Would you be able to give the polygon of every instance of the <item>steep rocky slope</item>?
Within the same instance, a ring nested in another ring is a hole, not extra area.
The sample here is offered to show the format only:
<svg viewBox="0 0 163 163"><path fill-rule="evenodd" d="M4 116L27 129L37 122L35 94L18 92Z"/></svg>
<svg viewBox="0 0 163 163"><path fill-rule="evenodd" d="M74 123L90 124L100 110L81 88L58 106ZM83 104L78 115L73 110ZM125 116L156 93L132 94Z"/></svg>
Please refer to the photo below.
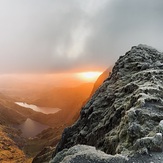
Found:
<svg viewBox="0 0 163 163"><path fill-rule="evenodd" d="M107 69L106 69L98 78L94 84L90 97L91 99L91 97L95 92L102 84L109 76L111 72L111 67Z"/></svg>
<svg viewBox="0 0 163 163"><path fill-rule="evenodd" d="M60 162L64 160L67 156L71 156L67 162L75 162L72 154L66 154L71 152L76 144L82 144L94 146L108 154L120 154L123 156L130 156L138 153L161 152L163 145L162 139L163 129L163 99L162 101L163 93L163 54L152 48L144 45L138 45L140 46L135 46L117 61L110 76L96 92L93 96L83 108L81 112L80 117L74 125L65 129L61 139L53 155L53 158L57 153L57 155L52 162L56 162L55 158L60 158ZM75 158L83 158L79 153ZM100 159L95 159L94 162L100 162ZM150 161L156 161L154 156ZM94 155L99 155L96 151ZM120 156L115 156L116 160ZM123 162L128 161L125 158ZM84 158L88 158L85 154ZM69 149L67 153L66 149ZM140 159L140 161L144 159Z"/></svg>

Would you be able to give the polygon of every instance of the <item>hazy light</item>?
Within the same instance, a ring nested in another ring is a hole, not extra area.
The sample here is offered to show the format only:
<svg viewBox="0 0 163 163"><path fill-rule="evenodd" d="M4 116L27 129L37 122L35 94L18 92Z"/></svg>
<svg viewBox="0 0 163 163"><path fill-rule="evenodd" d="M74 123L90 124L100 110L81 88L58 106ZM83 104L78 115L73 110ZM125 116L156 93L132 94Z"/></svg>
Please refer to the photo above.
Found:
<svg viewBox="0 0 163 163"><path fill-rule="evenodd" d="M161 0L154 1L144 0L93 0L12 0L0 0L0 72L2 74L9 73L52 73L67 72L78 69L76 72L87 71L99 71L102 69L95 69L92 67L100 67L104 70L114 64L116 60L133 46L140 44L146 44L156 48L160 51L163 51L162 41L163 43L163 1Z"/></svg>
<svg viewBox="0 0 163 163"><path fill-rule="evenodd" d="M100 76L102 72L94 71L96 72L91 71L93 72L85 72L77 73L78 78L80 78L82 80L89 82L93 82Z"/></svg>

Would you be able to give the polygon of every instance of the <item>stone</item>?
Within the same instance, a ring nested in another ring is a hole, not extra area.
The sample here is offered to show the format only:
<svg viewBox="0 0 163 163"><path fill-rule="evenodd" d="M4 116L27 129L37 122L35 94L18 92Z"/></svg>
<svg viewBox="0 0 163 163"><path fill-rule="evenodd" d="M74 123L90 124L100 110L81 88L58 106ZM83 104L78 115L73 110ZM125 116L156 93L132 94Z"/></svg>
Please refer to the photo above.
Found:
<svg viewBox="0 0 163 163"><path fill-rule="evenodd" d="M162 143L162 134L160 133L156 133L156 135L152 137L144 137L140 139L138 139L134 145L136 149L137 150L142 151L140 150L145 149L147 150L146 154L147 152L148 154L148 150L153 151L159 152L162 151L162 146L163 148Z"/></svg>
<svg viewBox="0 0 163 163"><path fill-rule="evenodd" d="M54 156L65 149L69 149L78 144L82 144L92 146L108 154L116 155L118 153L129 156L132 154L141 153L148 153L154 151L162 151L163 115L163 99L162 101L163 93L163 54L155 49L145 45L139 45L131 48L125 55L120 57L113 68L111 73L83 108L82 108L80 116L75 124L65 130L59 143L53 155Z"/></svg>
<svg viewBox="0 0 163 163"><path fill-rule="evenodd" d="M120 155L118 155L118 154L114 156L105 154L104 152L96 150L94 147L83 145L76 145L76 146L69 148L71 149L66 149L58 153L55 158L50 161L50 163L118 163L127 163L128 159L127 157Z"/></svg>

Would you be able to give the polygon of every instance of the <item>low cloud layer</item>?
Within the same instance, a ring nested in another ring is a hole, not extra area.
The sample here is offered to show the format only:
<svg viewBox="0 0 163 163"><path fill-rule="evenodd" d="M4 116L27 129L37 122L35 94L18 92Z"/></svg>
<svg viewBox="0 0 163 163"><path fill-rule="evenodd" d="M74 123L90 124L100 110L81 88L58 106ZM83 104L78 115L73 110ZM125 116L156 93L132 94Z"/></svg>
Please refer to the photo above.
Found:
<svg viewBox="0 0 163 163"><path fill-rule="evenodd" d="M111 65L122 55L134 45L138 45L140 43L149 45L163 51L162 41L163 42L163 0L152 1L146 0L105 0L101 1L97 0L45 0L0 0L0 72L3 73L32 72L50 72L67 71L77 69L94 69L100 67L105 68Z"/></svg>

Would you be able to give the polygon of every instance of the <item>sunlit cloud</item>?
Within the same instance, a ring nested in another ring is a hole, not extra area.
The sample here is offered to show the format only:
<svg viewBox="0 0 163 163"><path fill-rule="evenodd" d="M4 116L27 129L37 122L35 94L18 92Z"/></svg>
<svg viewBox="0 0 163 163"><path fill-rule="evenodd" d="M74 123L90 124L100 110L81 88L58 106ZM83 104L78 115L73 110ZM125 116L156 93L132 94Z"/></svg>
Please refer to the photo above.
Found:
<svg viewBox="0 0 163 163"><path fill-rule="evenodd" d="M0 3L0 56L0 73L35 72L61 72L79 69L85 71L86 67L90 71L95 71L99 67L104 70L108 67L114 64L116 60L133 46L141 43L150 45L162 51L163 33L162 31L163 27L163 1L159 0L155 1L143 0L105 0L101 1L97 0L47 0L1 0Z"/></svg>

